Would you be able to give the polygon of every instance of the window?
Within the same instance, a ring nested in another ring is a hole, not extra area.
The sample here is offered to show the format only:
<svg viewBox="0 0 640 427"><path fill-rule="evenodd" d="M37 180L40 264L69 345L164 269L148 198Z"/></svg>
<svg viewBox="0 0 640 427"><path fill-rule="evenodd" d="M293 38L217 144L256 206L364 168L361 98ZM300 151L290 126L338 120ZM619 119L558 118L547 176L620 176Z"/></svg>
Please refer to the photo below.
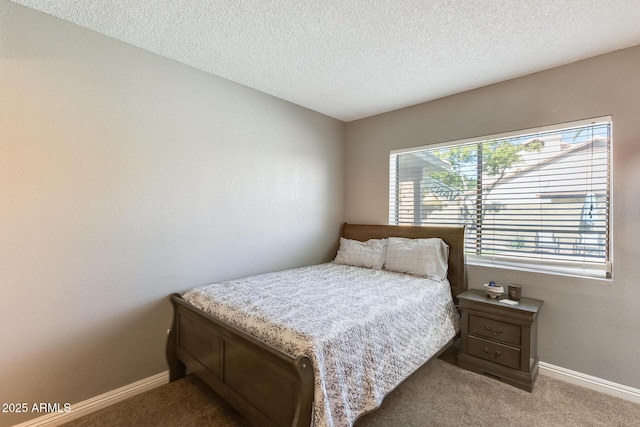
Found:
<svg viewBox="0 0 640 427"><path fill-rule="evenodd" d="M435 225L467 225L466 247L467 258L470 263L584 276L609 277L611 272L610 253L610 225L611 117L607 117L543 128L395 151L390 155L390 224Z"/></svg>

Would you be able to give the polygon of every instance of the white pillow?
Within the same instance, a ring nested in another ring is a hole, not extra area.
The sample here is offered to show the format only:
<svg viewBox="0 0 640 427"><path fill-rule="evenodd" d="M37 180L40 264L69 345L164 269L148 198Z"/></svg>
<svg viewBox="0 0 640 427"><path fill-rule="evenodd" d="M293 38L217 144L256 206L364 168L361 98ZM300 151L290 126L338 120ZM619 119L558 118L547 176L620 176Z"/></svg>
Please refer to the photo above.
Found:
<svg viewBox="0 0 640 427"><path fill-rule="evenodd" d="M419 239L412 239L393 237L389 237L387 244L387 251L384 266L386 270L408 274L440 281L444 280L447 276L448 264L449 248L447 244L439 238Z"/></svg>
<svg viewBox="0 0 640 427"><path fill-rule="evenodd" d="M381 269L384 263L386 251L387 239L371 239L365 242L347 239L340 237L340 246L334 261L334 263L376 269Z"/></svg>

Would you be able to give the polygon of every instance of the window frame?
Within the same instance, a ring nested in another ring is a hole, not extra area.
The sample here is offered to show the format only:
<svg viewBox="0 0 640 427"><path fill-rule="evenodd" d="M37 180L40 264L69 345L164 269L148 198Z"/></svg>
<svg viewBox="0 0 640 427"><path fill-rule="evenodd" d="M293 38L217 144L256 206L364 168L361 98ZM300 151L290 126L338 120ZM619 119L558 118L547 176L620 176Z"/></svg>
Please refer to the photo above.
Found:
<svg viewBox="0 0 640 427"><path fill-rule="evenodd" d="M609 139L607 147L607 185L606 189L608 201L606 222L605 247L604 262L575 261L546 259L499 255L475 255L466 249L467 264L523 271L528 271L567 276L611 280L613 271L613 204L613 121L611 115L597 117L537 127L457 140L453 140L403 149L391 150L389 160L389 224L396 224L400 223L398 188L399 188L397 159L399 155L435 150L444 148L484 142L566 130L572 128L597 125L607 123L609 127ZM432 225L439 225L436 221Z"/></svg>

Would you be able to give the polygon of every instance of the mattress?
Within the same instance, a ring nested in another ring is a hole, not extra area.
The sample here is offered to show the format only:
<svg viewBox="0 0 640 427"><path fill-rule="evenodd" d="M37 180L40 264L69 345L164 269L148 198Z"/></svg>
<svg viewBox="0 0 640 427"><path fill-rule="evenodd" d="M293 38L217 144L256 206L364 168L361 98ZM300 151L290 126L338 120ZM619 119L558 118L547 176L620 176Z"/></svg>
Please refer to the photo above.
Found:
<svg viewBox="0 0 640 427"><path fill-rule="evenodd" d="M435 281L387 271L341 265L330 263L265 274L198 287L185 293L182 298L194 306L241 329L268 344L295 357L304 354L312 360L315 380L313 426L351 426L359 416L378 407L386 395L451 340L459 330L460 320L452 300L448 281Z"/></svg>

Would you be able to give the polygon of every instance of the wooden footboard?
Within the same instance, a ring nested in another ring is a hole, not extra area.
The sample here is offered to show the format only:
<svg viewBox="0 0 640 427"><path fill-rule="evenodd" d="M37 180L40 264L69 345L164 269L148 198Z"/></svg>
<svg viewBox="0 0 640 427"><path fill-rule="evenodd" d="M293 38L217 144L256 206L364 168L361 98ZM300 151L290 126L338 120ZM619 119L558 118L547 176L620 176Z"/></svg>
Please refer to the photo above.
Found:
<svg viewBox="0 0 640 427"><path fill-rule="evenodd" d="M310 426L311 422L314 384L313 372L310 359L305 356L293 357L272 347L234 327L186 303L178 293L170 296L174 309L174 318L167 348L167 357L170 368L170 382L183 377L187 367L197 375L255 426Z"/></svg>

